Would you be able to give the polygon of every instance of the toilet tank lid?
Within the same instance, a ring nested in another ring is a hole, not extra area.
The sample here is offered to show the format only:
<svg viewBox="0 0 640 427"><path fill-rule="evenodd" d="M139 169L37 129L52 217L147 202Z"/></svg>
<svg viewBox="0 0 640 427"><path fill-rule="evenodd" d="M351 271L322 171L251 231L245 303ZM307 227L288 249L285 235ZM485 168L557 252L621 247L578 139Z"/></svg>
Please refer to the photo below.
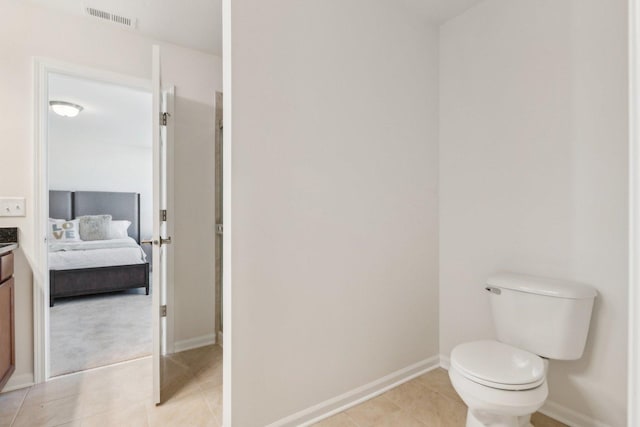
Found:
<svg viewBox="0 0 640 427"><path fill-rule="evenodd" d="M580 299L595 298L597 291L591 286L584 284L567 280L539 277L509 272L501 272L490 275L487 280L486 285L503 289L509 289L517 291L542 295L552 297L572 299Z"/></svg>

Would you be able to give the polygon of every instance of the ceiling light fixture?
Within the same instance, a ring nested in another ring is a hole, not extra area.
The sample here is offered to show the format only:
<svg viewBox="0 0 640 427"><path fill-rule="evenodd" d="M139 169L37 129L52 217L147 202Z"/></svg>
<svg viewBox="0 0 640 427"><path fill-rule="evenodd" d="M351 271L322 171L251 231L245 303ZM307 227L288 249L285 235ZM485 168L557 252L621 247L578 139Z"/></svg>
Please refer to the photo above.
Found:
<svg viewBox="0 0 640 427"><path fill-rule="evenodd" d="M83 107L79 105L68 102L62 101L50 101L49 103L53 111L57 114L64 117L74 117L78 115L83 109Z"/></svg>

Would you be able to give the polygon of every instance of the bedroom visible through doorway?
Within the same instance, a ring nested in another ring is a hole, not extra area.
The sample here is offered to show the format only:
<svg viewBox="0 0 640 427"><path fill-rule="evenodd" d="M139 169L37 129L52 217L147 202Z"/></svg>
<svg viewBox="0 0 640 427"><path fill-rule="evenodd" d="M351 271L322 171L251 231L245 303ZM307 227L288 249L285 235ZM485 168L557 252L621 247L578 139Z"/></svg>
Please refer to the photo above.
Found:
<svg viewBox="0 0 640 427"><path fill-rule="evenodd" d="M151 279L151 248L141 242L152 238L153 229L152 206L152 94L147 90L49 72L47 79L49 109L48 114L48 200L49 224L47 236L49 281L49 377L57 376L152 355Z"/></svg>

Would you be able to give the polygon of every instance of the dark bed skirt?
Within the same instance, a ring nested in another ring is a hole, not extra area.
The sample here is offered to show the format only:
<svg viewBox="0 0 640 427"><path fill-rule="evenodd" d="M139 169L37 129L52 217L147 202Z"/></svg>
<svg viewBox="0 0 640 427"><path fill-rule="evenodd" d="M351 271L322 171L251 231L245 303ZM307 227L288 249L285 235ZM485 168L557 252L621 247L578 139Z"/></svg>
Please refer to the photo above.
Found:
<svg viewBox="0 0 640 427"><path fill-rule="evenodd" d="M53 307L55 298L97 294L144 287L149 296L149 263L131 265L65 270L50 270L50 307Z"/></svg>

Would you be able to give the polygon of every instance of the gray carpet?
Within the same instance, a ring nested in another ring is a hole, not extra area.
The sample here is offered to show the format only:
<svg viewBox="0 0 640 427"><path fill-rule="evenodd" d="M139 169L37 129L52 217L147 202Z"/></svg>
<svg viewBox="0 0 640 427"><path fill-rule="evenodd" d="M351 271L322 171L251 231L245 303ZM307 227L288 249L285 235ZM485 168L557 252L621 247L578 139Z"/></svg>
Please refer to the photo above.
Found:
<svg viewBox="0 0 640 427"><path fill-rule="evenodd" d="M151 295L144 295L144 289L135 289L130 291L56 300L55 306L50 309L50 345L51 377L133 359L151 354L152 344L151 313Z"/></svg>

